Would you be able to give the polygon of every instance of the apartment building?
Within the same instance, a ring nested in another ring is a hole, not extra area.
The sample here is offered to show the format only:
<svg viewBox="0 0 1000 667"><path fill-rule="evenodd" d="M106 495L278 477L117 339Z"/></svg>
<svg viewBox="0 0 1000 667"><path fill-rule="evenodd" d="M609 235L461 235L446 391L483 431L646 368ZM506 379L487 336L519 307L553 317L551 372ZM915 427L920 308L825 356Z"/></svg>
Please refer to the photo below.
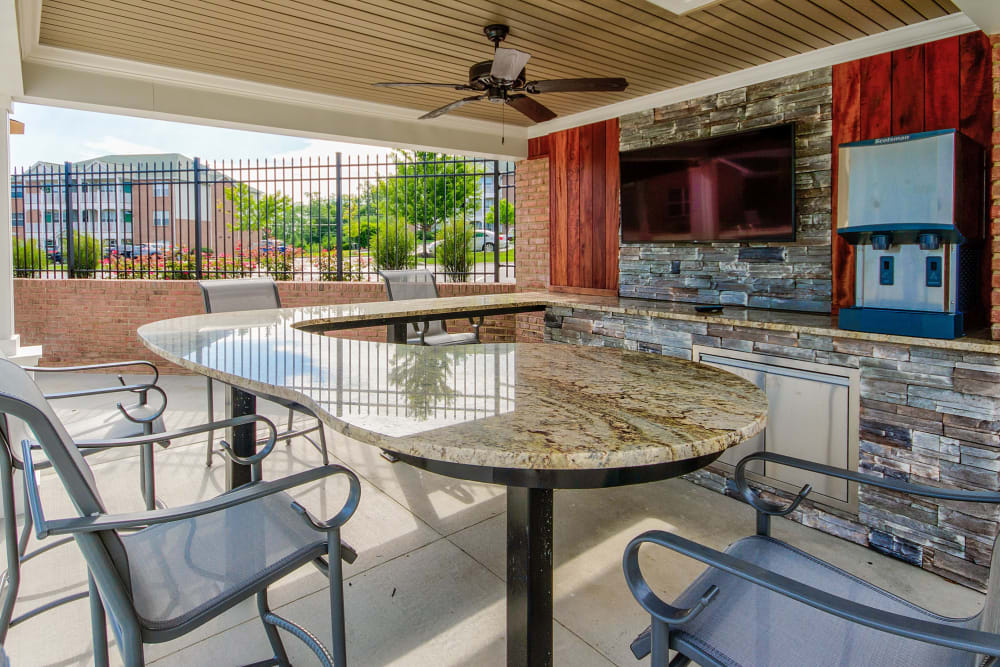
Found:
<svg viewBox="0 0 1000 667"><path fill-rule="evenodd" d="M250 233L233 229L233 206L225 197L226 188L236 185L236 181L220 171L200 167L196 178L194 160L178 153L148 155L108 155L69 164L39 162L12 175L11 207L13 232L17 238L34 239L48 249L60 248L70 228L100 239L105 248L121 251L132 245L153 243L174 248L193 248L196 244L196 230L200 223L202 247L225 253L250 242Z"/></svg>

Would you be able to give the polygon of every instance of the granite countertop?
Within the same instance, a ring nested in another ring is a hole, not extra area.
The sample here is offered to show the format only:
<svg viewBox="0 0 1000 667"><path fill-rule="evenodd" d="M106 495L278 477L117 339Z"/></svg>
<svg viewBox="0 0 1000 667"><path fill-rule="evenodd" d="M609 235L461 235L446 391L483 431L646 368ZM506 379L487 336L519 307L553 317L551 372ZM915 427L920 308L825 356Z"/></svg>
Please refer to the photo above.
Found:
<svg viewBox="0 0 1000 667"><path fill-rule="evenodd" d="M516 304L550 305L553 294L534 293L208 314L155 322L139 328L139 336L152 351L181 366L263 396L279 397L304 404L336 431L381 448L428 459L492 467L539 469L595 469L633 467L681 460L722 451L761 431L767 410L766 397L757 387L734 375L687 361L642 352L548 344L486 344L435 348L343 339L309 332L301 328L323 322L365 321L389 314L436 315Z"/></svg>

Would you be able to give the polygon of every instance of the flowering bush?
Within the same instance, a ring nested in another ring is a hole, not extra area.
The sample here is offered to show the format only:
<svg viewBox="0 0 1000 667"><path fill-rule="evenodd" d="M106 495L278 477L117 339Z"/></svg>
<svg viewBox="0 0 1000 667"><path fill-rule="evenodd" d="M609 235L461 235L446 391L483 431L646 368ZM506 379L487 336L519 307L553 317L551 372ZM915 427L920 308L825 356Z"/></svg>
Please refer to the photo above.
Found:
<svg viewBox="0 0 1000 667"><path fill-rule="evenodd" d="M277 281L287 281L292 280L294 276L296 253L295 249L288 248L283 251L274 250L267 252L261 252L255 253L259 265L263 267L272 278Z"/></svg>
<svg viewBox="0 0 1000 667"><path fill-rule="evenodd" d="M369 268L370 260L366 257L360 257L356 258L344 257L342 263L343 275L342 281L356 281L360 282L365 280L365 274ZM323 250L317 260L317 267L319 271L319 279L326 282L337 281L337 253Z"/></svg>

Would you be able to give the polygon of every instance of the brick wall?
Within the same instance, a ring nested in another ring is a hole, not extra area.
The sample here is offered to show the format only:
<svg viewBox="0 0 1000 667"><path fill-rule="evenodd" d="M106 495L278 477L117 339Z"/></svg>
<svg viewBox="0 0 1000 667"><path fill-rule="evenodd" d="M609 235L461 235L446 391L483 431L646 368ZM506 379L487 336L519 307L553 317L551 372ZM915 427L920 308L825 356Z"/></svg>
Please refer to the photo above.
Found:
<svg viewBox="0 0 1000 667"><path fill-rule="evenodd" d="M1000 35L992 35L990 39L992 48L993 117L991 189L991 219L989 241L992 245L991 264L991 308L990 319L992 340L1000 340Z"/></svg>
<svg viewBox="0 0 1000 667"><path fill-rule="evenodd" d="M517 231L516 241L517 255L516 277L518 290L543 290L548 287L550 263L549 248L549 158L538 158L519 162L516 166L516 184L517 188L516 209ZM541 342L544 329L544 319L542 313L526 313L517 316L518 340L522 342Z"/></svg>
<svg viewBox="0 0 1000 667"><path fill-rule="evenodd" d="M820 335L607 313L581 308L549 308L545 338L555 342L636 349L691 359L693 344L778 356L860 370L860 428L858 469L867 474L934 486L1000 492L1000 355L884 343ZM1000 507L914 497L861 485L857 515L805 501L789 518L927 569L982 591L987 581L993 544L1000 526ZM692 481L726 493L726 480L720 473L707 470L692 474Z"/></svg>
<svg viewBox="0 0 1000 667"><path fill-rule="evenodd" d="M136 331L141 325L158 320L204 313L202 296L196 283L185 281L128 280L71 280L15 279L15 327L24 345L43 345L43 365L57 366L129 359L148 359L156 361L165 372L182 372L179 368L160 362L138 339ZM380 301L386 299L382 283L361 283L281 282L279 288L283 305L290 307ZM515 340L517 323L514 314L486 318L481 330L483 340L489 342L509 342ZM513 292L516 285L485 283L443 283L438 286L442 296ZM343 337L384 340L385 327L369 327L337 333ZM471 330L466 319L448 322L449 331Z"/></svg>
<svg viewBox="0 0 1000 667"><path fill-rule="evenodd" d="M832 89L830 68L824 68L629 115L621 118L621 150L643 148L796 121L796 241L773 243L694 243L622 244L620 252L620 292L621 296L829 312L831 296L831 259L830 240L832 197L831 193ZM679 273L670 272L674 261L679 262Z"/></svg>

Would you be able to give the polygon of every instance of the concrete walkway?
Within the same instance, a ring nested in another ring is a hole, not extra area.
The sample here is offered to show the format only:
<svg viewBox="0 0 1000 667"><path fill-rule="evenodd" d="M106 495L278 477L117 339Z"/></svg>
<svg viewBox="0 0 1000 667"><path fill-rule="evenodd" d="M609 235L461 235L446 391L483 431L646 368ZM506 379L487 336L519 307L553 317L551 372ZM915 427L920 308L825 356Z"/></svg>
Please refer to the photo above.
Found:
<svg viewBox="0 0 1000 667"><path fill-rule="evenodd" d="M502 487L458 481L387 462L371 447L329 432L330 453L359 475L363 486L360 510L344 529L344 538L361 553L356 563L345 568L349 662L354 665L504 665L504 608L505 499ZM557 492L555 504L555 662L559 665L636 665L627 644L649 621L625 587L620 564L625 544L646 529L667 529L720 549L753 531L753 514L744 504L681 480L614 489ZM949 615L970 615L982 606L982 596L929 573L811 529L778 518L774 535L921 605ZM147 646L146 661L161 665L231 665L255 662L271 655L252 603L240 605L191 635L166 644ZM91 663L88 605L81 601L56 609L11 630L5 646L13 665L82 665ZM156 470L159 497L171 507L218 495L224 488L223 466L204 467L204 440L174 443L168 450L157 449ZM68 544L25 567L19 612L56 596L85 588L85 568L76 547ZM271 606L324 639L329 636L325 580L314 568L305 568L271 588ZM90 460L106 502L113 511L143 509L138 487L138 458L133 455L104 453ZM204 380L196 377L163 377L161 384L169 392L168 428L205 421ZM668 551L648 551L643 566L667 600L681 591L702 568ZM303 441L279 446L265 464L265 476L275 478L320 464L319 454ZM303 487L295 495L314 515L325 518L338 509L345 493L341 482L333 481ZM39 379L46 391L105 384L114 377L53 374ZM41 474L47 517L59 517L71 512L57 479ZM62 401L58 412L71 425L96 416L92 402ZM295 664L315 664L310 653L290 637L285 642ZM280 420L284 411L260 402L261 412ZM122 662L112 645L112 664ZM217 407L222 405L222 388L217 388Z"/></svg>

